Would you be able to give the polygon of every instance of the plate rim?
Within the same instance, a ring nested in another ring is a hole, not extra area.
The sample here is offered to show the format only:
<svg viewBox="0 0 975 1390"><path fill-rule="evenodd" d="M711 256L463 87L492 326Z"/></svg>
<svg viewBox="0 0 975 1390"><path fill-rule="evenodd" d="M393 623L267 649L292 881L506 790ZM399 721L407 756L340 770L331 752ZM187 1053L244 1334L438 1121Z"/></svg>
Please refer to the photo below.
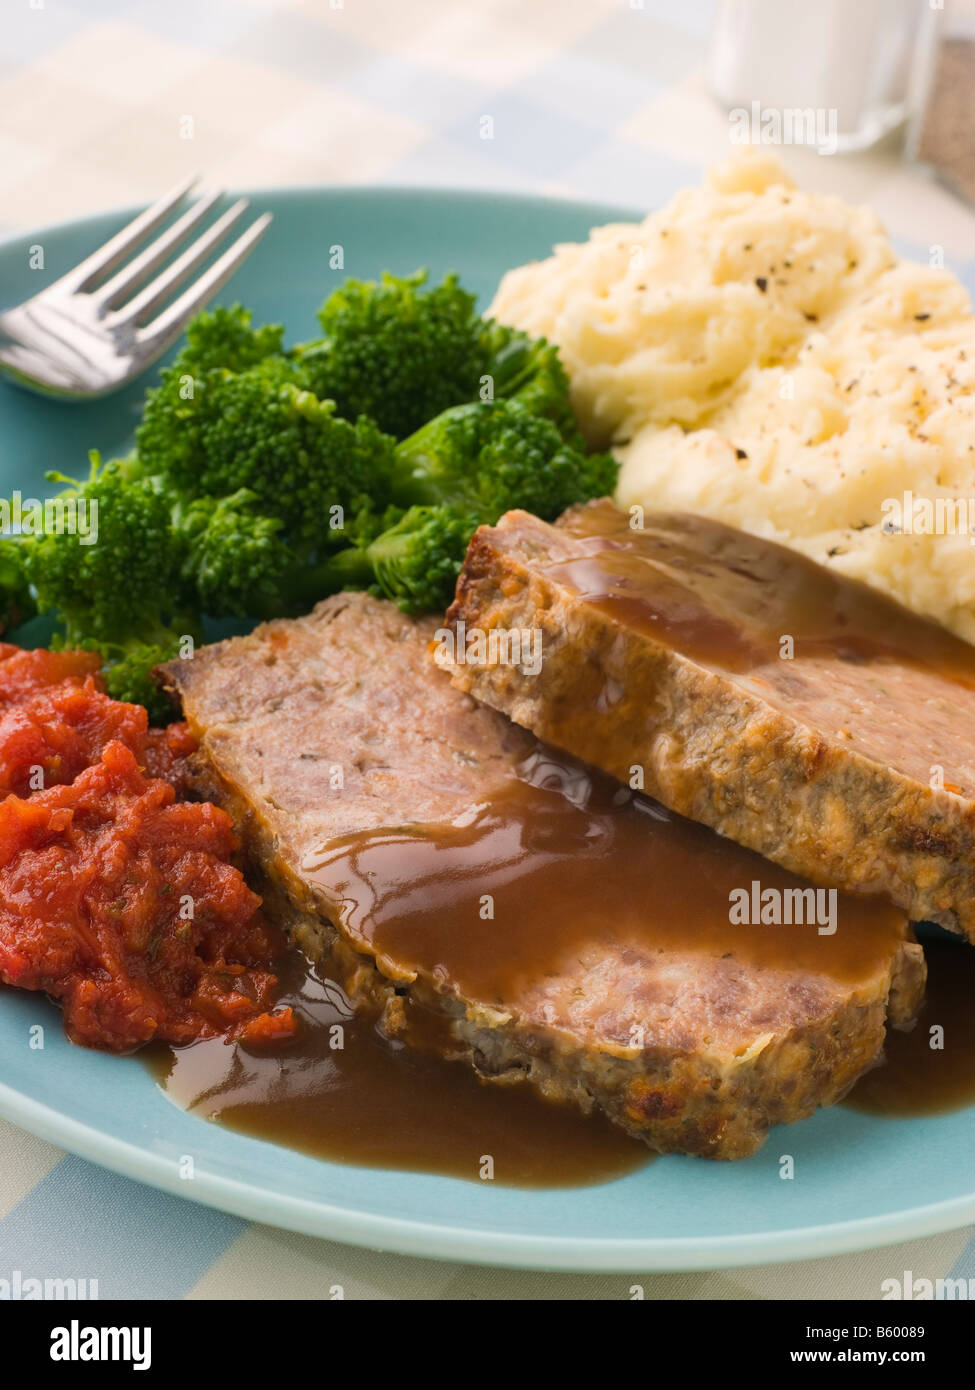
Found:
<svg viewBox="0 0 975 1390"><path fill-rule="evenodd" d="M299 1233L355 1246L453 1262L557 1272L632 1274L699 1271L793 1262L883 1247L960 1228L975 1221L975 1191L889 1214L761 1232L708 1236L619 1238L590 1236L543 1236L394 1217L298 1197L199 1169L192 1185L180 1178L176 1160L108 1134L0 1081L0 1117L55 1145L111 1171L198 1204ZM294 202L336 194L368 202L392 197L439 203L546 205L610 221L642 222L649 212L605 202L516 189L458 188L435 184L322 184L308 183L227 190L226 196ZM23 242L54 234L77 234L108 219L131 217L147 205L138 201L31 228L7 229L0 237L0 255ZM243 1134L240 1139L274 1148L284 1147Z"/></svg>
<svg viewBox="0 0 975 1390"><path fill-rule="evenodd" d="M278 186L235 186L222 190L221 201L233 201L241 197L249 199L252 204L263 198L272 199L299 200L304 197L334 194L366 199L380 199L389 195L419 196L434 201L468 200L494 206L503 203L544 204L588 214L592 211L605 214L610 221L623 219L640 223L655 209L644 210L603 201L571 197L556 193L536 193L510 188L493 189L468 187L453 189L447 185L398 183L382 184L361 184L338 182L327 184L285 184ZM42 236L81 229L110 218L132 218L151 204L143 202L114 204L97 212L28 228L7 228L0 236L0 253L25 239L35 240ZM185 196L197 194L201 190L195 184ZM263 209L253 206L248 210L259 216ZM224 287L224 292L232 283L232 277Z"/></svg>
<svg viewBox="0 0 975 1390"><path fill-rule="evenodd" d="M179 1177L178 1161L106 1134L0 1082L0 1116L41 1138L109 1170L202 1205L213 1207L247 1220L370 1249L463 1263L557 1272L630 1274L703 1271L793 1262L879 1248L964 1227L975 1219L975 1192L887 1215L766 1232L698 1237L653 1237L537 1236L394 1217L301 1198L212 1173L198 1166L191 1186ZM282 1147L250 1136L239 1135L242 1141Z"/></svg>

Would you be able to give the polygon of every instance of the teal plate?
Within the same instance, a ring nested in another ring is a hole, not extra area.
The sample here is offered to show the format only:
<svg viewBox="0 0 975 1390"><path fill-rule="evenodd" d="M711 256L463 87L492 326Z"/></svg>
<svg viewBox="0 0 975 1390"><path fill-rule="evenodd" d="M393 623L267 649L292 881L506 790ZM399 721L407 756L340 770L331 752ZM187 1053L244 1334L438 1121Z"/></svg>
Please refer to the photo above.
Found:
<svg viewBox="0 0 975 1390"><path fill-rule="evenodd" d="M799 1259L886 1244L975 1222L975 1109L915 1119L885 1119L838 1108L773 1133L757 1157L730 1165L669 1156L623 1178L578 1189L520 1190L420 1173L354 1167L326 1162L198 1120L171 1105L141 1063L77 1049L63 1038L57 1013L36 995L0 991L0 1114L56 1144L146 1183L254 1220L360 1245L434 1257L530 1268L621 1271L687 1270ZM272 230L223 296L226 302L239 297L262 319L284 320L290 338L312 335L316 303L345 275L456 269L486 304L505 269L546 253L555 241L583 238L591 225L628 214L596 205L487 194L341 189L259 192L253 202L275 212ZM145 382L108 400L83 406L57 404L0 387L0 489L38 495L46 469L83 470L88 446L110 454L128 444ZM4 307L36 291L114 232L124 219L114 214L34 234L0 245L0 284ZM28 247L43 245L46 271L29 269ZM28 1047L30 1027L46 1024L44 1050ZM195 1180L181 1180L178 1163L186 1153L194 1157ZM344 271L330 270L330 247L344 247ZM786 1153L794 1159L794 1178L783 1181L779 1162Z"/></svg>

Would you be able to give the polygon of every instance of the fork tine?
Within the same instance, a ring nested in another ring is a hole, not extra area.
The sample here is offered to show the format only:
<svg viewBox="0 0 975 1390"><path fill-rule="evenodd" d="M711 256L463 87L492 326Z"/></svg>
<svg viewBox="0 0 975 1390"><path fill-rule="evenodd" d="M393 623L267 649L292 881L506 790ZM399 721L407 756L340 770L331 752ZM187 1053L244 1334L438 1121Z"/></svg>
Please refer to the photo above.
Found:
<svg viewBox="0 0 975 1390"><path fill-rule="evenodd" d="M58 285L77 291L84 289L100 274L111 270L137 245L158 226L194 185L199 176L193 175L183 181L142 212L97 250L59 279Z"/></svg>
<svg viewBox="0 0 975 1390"><path fill-rule="evenodd" d="M141 347L160 351L178 336L187 322L224 284L247 257L264 234L272 220L272 213L264 213L239 237L201 277L151 322L138 331L137 337Z"/></svg>
<svg viewBox="0 0 975 1390"><path fill-rule="evenodd" d="M225 235L242 217L249 204L247 199L241 198L228 209L169 266L147 285L140 293L108 317L117 323L136 322L168 297L169 293L186 279L197 265L201 264Z"/></svg>
<svg viewBox="0 0 975 1390"><path fill-rule="evenodd" d="M128 291L136 286L182 242L193 228L203 219L223 194L216 190L204 195L194 204L174 223L131 261L126 264L91 294L95 302L112 308Z"/></svg>

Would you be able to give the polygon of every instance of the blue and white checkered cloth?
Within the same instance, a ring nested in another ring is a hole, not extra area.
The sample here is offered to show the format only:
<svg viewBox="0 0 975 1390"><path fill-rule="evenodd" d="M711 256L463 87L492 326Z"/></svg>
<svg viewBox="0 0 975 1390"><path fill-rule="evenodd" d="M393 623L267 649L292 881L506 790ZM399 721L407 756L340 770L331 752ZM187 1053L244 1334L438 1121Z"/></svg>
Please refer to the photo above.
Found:
<svg viewBox="0 0 975 1390"><path fill-rule="evenodd" d="M152 198L183 175L200 170L224 187L339 182L493 187L577 196L637 207L659 205L728 151L728 122L706 95L703 68L713 4L708 0L323 0L4 0L0 34L0 232L12 232ZM249 1223L119 1178L0 1121L0 1275L55 1276L68 1267L98 1280L100 1298L329 1298L338 1284L348 1299L626 1299L636 1276L552 1274L495 1270L364 1251ZM881 1250L793 1265L641 1278L648 1299L877 1298L890 1271L913 1270L916 1277L975 1275L971 1229ZM842 159L787 149L784 159L800 182L875 206L903 253L927 260L934 243L971 288L975 283L975 214L889 151Z"/></svg>

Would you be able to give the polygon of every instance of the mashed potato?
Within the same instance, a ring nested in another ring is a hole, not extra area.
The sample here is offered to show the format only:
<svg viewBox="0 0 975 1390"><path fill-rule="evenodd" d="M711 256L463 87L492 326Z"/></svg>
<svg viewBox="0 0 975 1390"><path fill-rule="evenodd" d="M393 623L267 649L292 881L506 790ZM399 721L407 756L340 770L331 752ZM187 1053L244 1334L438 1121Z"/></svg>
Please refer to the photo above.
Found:
<svg viewBox="0 0 975 1390"><path fill-rule="evenodd" d="M938 499L959 498L975 520L975 410L975 321L966 291L949 272L898 261L876 217L836 199L799 191L767 156L749 155L712 174L704 188L683 193L640 225L615 225L595 230L586 246L559 246L551 259L511 272L502 282L492 312L502 320L550 337L561 349L583 426L593 443L614 442L622 465L618 499L622 504L696 511L775 539L885 591L975 641L975 547L970 534L925 534Z"/></svg>

